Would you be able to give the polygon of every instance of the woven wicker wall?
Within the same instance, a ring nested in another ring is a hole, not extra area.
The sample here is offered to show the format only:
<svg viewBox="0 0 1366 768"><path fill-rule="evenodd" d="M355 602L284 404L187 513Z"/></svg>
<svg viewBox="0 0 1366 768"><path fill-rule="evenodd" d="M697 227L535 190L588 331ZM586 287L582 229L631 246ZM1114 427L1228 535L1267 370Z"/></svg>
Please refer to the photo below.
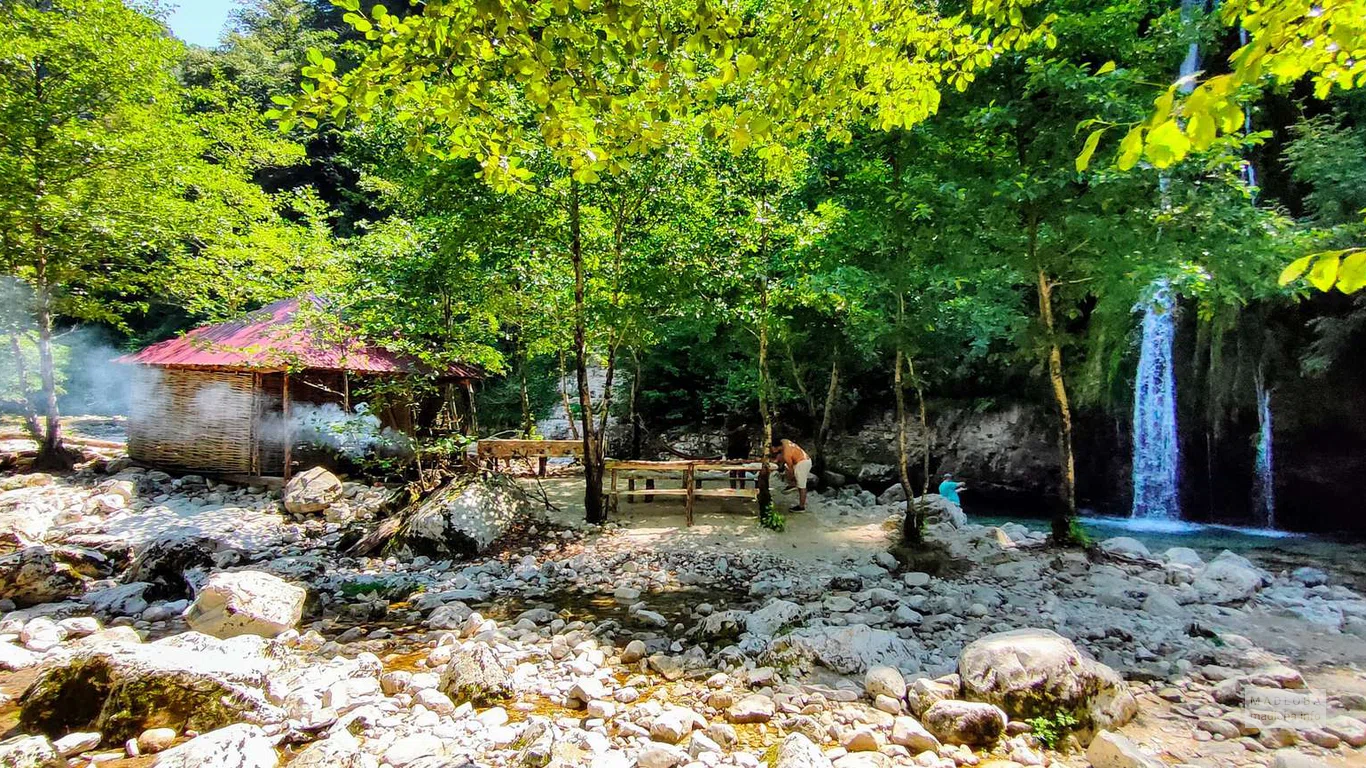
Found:
<svg viewBox="0 0 1366 768"><path fill-rule="evenodd" d="M253 441L253 416L257 406L252 374L136 366L133 404L128 421L128 454L136 460L152 465L220 473L247 473L251 471L251 456Z"/></svg>

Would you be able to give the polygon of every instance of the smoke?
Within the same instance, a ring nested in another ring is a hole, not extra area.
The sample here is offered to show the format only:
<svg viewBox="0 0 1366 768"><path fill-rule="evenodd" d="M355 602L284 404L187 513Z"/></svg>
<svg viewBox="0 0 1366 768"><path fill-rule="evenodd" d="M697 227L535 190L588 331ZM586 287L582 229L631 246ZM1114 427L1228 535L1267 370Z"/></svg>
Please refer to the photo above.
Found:
<svg viewBox="0 0 1366 768"><path fill-rule="evenodd" d="M370 412L368 405L364 403L357 404L352 413L347 413L336 403L315 404L290 402L290 419L286 420L279 414L274 414L263 423L262 432L263 439L281 444L291 438L295 443L327 448L353 458L376 454L390 455L410 453L412 448L410 439L401 432L383 426L379 418Z"/></svg>
<svg viewBox="0 0 1366 768"><path fill-rule="evenodd" d="M98 327L80 327L61 334L56 342L64 360L62 388L63 392L59 405L63 413L74 415L99 415L104 416L127 415L132 405L133 389L127 366L113 361L123 353L111 345L108 332Z"/></svg>
<svg viewBox="0 0 1366 768"><path fill-rule="evenodd" d="M127 414L130 403L131 389L127 368L112 361L122 353L112 344L113 336L107 330L96 326L77 326L69 328L54 328L52 350L60 411L65 415L89 415L112 416ZM2 278L0 282L0 410L21 411L26 395L35 410L43 411L36 323L34 319L32 290L15 278Z"/></svg>

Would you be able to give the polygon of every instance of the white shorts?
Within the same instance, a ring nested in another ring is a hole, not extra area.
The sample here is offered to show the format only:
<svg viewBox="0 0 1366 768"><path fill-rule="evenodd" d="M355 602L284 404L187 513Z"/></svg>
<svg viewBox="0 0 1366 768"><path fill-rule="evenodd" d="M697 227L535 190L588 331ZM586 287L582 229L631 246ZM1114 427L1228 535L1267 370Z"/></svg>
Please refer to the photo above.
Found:
<svg viewBox="0 0 1366 768"><path fill-rule="evenodd" d="M794 465L795 485L799 488L803 489L807 488L808 481L812 466L812 459L806 459Z"/></svg>

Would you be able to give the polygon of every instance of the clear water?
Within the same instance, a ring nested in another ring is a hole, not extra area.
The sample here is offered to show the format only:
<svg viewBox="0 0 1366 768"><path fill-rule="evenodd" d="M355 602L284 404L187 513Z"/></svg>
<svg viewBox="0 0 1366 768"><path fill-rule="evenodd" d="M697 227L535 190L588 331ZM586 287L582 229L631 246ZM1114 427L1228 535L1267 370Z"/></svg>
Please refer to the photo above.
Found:
<svg viewBox="0 0 1366 768"><path fill-rule="evenodd" d="M1259 375L1257 382L1257 392L1259 425L1256 448L1255 465L1254 508L1260 511L1266 528L1272 529L1276 528L1273 454L1273 430L1270 392Z"/></svg>
<svg viewBox="0 0 1366 768"><path fill-rule="evenodd" d="M1136 377L1133 417L1133 502L1131 517L1138 519L1175 521L1180 519L1179 481L1180 461L1176 410L1173 343L1175 333L1174 300L1169 284L1163 279L1151 286L1149 298L1135 309L1143 309L1141 353Z"/></svg>
<svg viewBox="0 0 1366 768"><path fill-rule="evenodd" d="M1274 573L1307 565L1322 568L1334 575L1332 580L1366 594L1366 543L1358 537L1326 534L1307 534L1268 529L1174 521L1160 521L1095 515L1084 512L1080 519L1083 529L1097 542L1116 536L1127 536L1138 539L1157 557L1169 547L1187 547L1195 550L1207 561L1226 549L1243 555ZM998 526L1008 522L1018 523L1032 530L1049 531L1049 521L1043 518L1006 514L984 515L973 514L969 506L969 521L974 524Z"/></svg>

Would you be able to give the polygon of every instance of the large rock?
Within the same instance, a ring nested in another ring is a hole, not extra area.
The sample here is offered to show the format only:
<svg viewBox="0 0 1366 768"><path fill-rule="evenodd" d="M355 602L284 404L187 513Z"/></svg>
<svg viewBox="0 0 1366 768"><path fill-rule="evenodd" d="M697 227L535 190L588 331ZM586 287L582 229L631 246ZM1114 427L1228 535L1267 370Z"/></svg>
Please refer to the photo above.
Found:
<svg viewBox="0 0 1366 768"><path fill-rule="evenodd" d="M1000 708L990 704L952 700L943 700L932 705L922 715L923 725L943 743L983 747L995 744L1005 732L1008 717Z"/></svg>
<svg viewBox="0 0 1366 768"><path fill-rule="evenodd" d="M191 629L220 638L228 638L246 634L274 637L292 628L300 621L307 590L269 574L257 571L217 572L209 579L187 611L186 620Z"/></svg>
<svg viewBox="0 0 1366 768"><path fill-rule="evenodd" d="M831 768L831 762L824 754L820 748L807 737L799 733L790 733L779 746L775 764L776 768Z"/></svg>
<svg viewBox="0 0 1366 768"><path fill-rule="evenodd" d="M1243 601L1252 598L1264 584L1269 582L1269 574L1258 568L1245 558L1225 550L1202 570L1196 578L1193 585L1201 600L1208 604L1220 604Z"/></svg>
<svg viewBox="0 0 1366 768"><path fill-rule="evenodd" d="M152 764L153 768L203 768L210 765L216 768L275 768L278 764L278 755L274 748L274 743L259 726L247 724L235 724L204 734L160 754Z"/></svg>
<svg viewBox="0 0 1366 768"><path fill-rule="evenodd" d="M776 599L765 604L762 608L746 615L744 621L746 631L759 637L770 637L776 634L785 627L799 620L804 613L804 609L795 603L786 600Z"/></svg>
<svg viewBox="0 0 1366 768"><path fill-rule="evenodd" d="M967 517L959 505L938 494L931 494L920 495L914 502L924 510L926 522L944 522L956 529L962 527L967 524Z"/></svg>
<svg viewBox="0 0 1366 768"><path fill-rule="evenodd" d="M1150 551L1142 542L1134 538L1121 536L1107 539L1099 544L1101 550L1108 554L1124 557L1148 560L1152 558Z"/></svg>
<svg viewBox="0 0 1366 768"><path fill-rule="evenodd" d="M323 467L314 467L291 477L283 492L283 501L286 511L295 514L302 514L322 512L342 498L344 489L340 479Z"/></svg>
<svg viewBox="0 0 1366 768"><path fill-rule="evenodd" d="M89 605L95 613L113 616L138 616L149 608L149 603L143 596L152 585L145 582L132 582L89 592L82 597L82 601Z"/></svg>
<svg viewBox="0 0 1366 768"><path fill-rule="evenodd" d="M1086 752L1086 758L1094 768L1163 768L1165 764L1144 751L1122 734L1109 731L1102 731L1093 739Z"/></svg>
<svg viewBox="0 0 1366 768"><path fill-rule="evenodd" d="M454 654L442 672L439 689L458 704L469 702L476 705L492 705L512 697L515 693L510 677L501 665L492 649L482 644L474 644Z"/></svg>
<svg viewBox="0 0 1366 768"><path fill-rule="evenodd" d="M502 475L480 475L457 479L430 496L420 504L402 513L402 522L392 544L393 552L404 557L428 556L434 559L471 556L483 552L506 531L513 521L530 513L532 506L526 493L514 480Z"/></svg>
<svg viewBox="0 0 1366 768"><path fill-rule="evenodd" d="M119 744L148 728L165 726L206 731L238 722L264 724L282 721L284 713L269 704L262 691L268 679L284 666L267 640L250 636L221 640L191 631L149 644L113 643L75 650L41 671L21 701L20 723L23 730L57 737L80 729L102 732L107 743Z"/></svg>
<svg viewBox="0 0 1366 768"><path fill-rule="evenodd" d="M959 668L963 695L969 699L999 705L1009 716L1019 719L1050 716L1059 711L1074 713L1083 729L1101 729L1119 727L1137 715L1137 703L1121 677L1112 669L1084 656L1070 640L1046 629L1020 629L985 636L968 645L959 656Z"/></svg>
<svg viewBox="0 0 1366 768"><path fill-rule="evenodd" d="M61 758L52 744L47 738L40 736L17 736L0 742L0 768L65 768L67 762Z"/></svg>
<svg viewBox="0 0 1366 768"><path fill-rule="evenodd" d="M871 698L875 698L880 695L886 695L898 700L903 699L906 693L906 683L900 671L891 667L880 666L870 668L865 675L864 685L867 695Z"/></svg>
<svg viewBox="0 0 1366 768"><path fill-rule="evenodd" d="M359 742L348 730L338 730L326 739L311 744L289 762L290 768L376 768L379 764L378 759L362 750Z"/></svg>
<svg viewBox="0 0 1366 768"><path fill-rule="evenodd" d="M860 674L875 666L890 666L905 672L914 672L919 670L918 652L920 647L888 630L876 629L863 624L802 628L773 639L770 643L766 656L776 665L803 665L818 664L845 675Z"/></svg>
<svg viewBox="0 0 1366 768"><path fill-rule="evenodd" d="M0 597L12 600L18 607L26 607L43 603L56 602L81 594L84 589L84 581L76 571L68 565L55 561L50 551L44 546L31 546L0 558Z"/></svg>
<svg viewBox="0 0 1366 768"><path fill-rule="evenodd" d="M150 542L137 553L124 578L125 583L144 582L150 585L143 596L148 600L174 600L190 598L207 577L207 573L215 567L214 556L220 549L220 543L213 539L178 531L161 537Z"/></svg>

